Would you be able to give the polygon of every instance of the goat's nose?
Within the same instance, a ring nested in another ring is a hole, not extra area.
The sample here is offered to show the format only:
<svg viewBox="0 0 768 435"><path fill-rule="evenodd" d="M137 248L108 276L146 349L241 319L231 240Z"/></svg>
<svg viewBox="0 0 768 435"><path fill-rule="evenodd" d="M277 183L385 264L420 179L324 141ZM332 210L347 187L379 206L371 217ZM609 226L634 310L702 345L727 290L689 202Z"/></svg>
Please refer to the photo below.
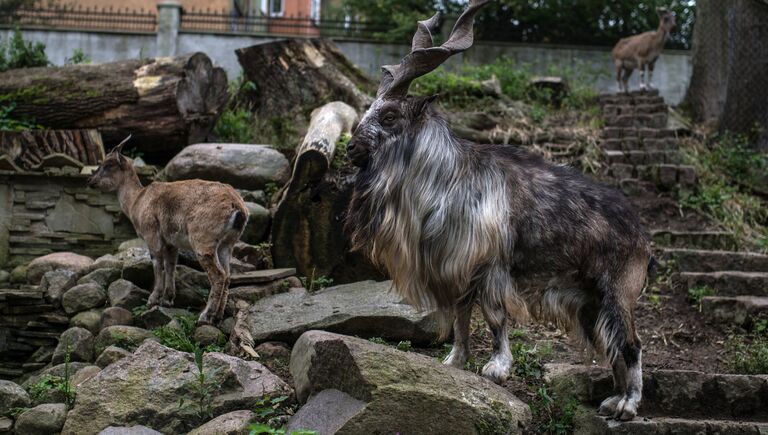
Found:
<svg viewBox="0 0 768 435"><path fill-rule="evenodd" d="M348 153L353 151L355 149L356 145L354 141L350 141L347 145L347 151Z"/></svg>

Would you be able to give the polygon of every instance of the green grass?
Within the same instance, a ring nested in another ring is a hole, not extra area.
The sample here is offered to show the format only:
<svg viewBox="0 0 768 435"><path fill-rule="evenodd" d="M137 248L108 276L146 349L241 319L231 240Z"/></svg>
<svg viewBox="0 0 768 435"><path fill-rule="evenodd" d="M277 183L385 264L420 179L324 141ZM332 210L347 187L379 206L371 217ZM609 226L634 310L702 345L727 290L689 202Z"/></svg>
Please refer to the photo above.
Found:
<svg viewBox="0 0 768 435"><path fill-rule="evenodd" d="M226 344L226 339L222 334L219 338L219 342L203 347L194 340L194 333L196 326L196 318L193 316L175 316L176 326L166 325L153 329L152 332L160 341L162 345L184 352L194 353L200 350L207 352L221 352Z"/></svg>
<svg viewBox="0 0 768 435"><path fill-rule="evenodd" d="M726 345L726 362L731 372L742 374L768 374L768 319L753 319L751 331L748 335L737 335L730 337Z"/></svg>
<svg viewBox="0 0 768 435"><path fill-rule="evenodd" d="M709 296L713 296L717 293L713 288L706 286L696 286L698 287L688 288L688 298L699 311L703 310L702 309L702 298Z"/></svg>
<svg viewBox="0 0 768 435"><path fill-rule="evenodd" d="M281 396L273 398L268 395L266 395L257 402L254 410L256 417L254 424L249 426L249 435L317 435L317 432L313 430L302 429L288 433L282 424L289 416L294 414L297 406L289 401L289 396Z"/></svg>
<svg viewBox="0 0 768 435"><path fill-rule="evenodd" d="M213 134L218 137L221 142L230 143L254 143L255 134L256 136L253 114L248 110L239 108L235 109L228 108L223 112L213 130Z"/></svg>

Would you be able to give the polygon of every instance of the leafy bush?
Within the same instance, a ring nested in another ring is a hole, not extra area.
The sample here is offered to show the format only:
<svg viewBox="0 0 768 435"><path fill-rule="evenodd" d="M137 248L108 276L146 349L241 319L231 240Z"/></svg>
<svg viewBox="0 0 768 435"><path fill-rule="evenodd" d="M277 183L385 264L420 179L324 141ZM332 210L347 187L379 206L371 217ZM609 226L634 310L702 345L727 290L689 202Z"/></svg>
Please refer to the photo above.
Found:
<svg viewBox="0 0 768 435"><path fill-rule="evenodd" d="M0 72L20 68L25 68L47 66L49 62L45 53L45 45L39 42L33 42L25 41L20 30L16 28L10 41L0 41Z"/></svg>
<svg viewBox="0 0 768 435"><path fill-rule="evenodd" d="M90 64L92 61L90 57L85 54L80 48L74 50L72 56L66 59L65 63L70 65L83 64Z"/></svg>
<svg viewBox="0 0 768 435"><path fill-rule="evenodd" d="M727 360L729 368L732 372L743 374L768 374L768 336L764 334L756 334L753 337L737 336L731 338L727 344L727 348L729 356Z"/></svg>
<svg viewBox="0 0 768 435"><path fill-rule="evenodd" d="M11 116L11 112L16 108L16 104L13 102L5 106L0 106L0 131L20 131L36 129L41 129L42 127L29 120L21 119L15 119Z"/></svg>
<svg viewBox="0 0 768 435"><path fill-rule="evenodd" d="M166 325L153 329L152 332L160 341L162 345L184 352L194 353L200 350L207 352L221 352L226 343L222 336L218 343L211 344L203 348L193 338L196 325L196 318L193 316L178 316L174 318L176 325Z"/></svg>
<svg viewBox="0 0 768 435"><path fill-rule="evenodd" d="M227 108L222 114L212 132L223 142L238 143L251 143L254 141L255 131L253 121L253 116L250 111L243 109L231 109Z"/></svg>

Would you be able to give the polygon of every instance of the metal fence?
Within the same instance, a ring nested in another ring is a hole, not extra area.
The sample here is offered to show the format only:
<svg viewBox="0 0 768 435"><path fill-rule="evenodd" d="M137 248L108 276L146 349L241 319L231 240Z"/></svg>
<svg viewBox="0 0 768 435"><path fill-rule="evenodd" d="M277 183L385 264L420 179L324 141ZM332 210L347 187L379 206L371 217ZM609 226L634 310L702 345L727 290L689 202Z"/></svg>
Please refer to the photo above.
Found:
<svg viewBox="0 0 768 435"><path fill-rule="evenodd" d="M122 31L148 33L154 33L157 28L157 14L150 11L106 8L96 9L77 7L56 6L43 8L23 8L11 11L0 11L0 26L7 27L39 27L59 29L81 29L107 31Z"/></svg>

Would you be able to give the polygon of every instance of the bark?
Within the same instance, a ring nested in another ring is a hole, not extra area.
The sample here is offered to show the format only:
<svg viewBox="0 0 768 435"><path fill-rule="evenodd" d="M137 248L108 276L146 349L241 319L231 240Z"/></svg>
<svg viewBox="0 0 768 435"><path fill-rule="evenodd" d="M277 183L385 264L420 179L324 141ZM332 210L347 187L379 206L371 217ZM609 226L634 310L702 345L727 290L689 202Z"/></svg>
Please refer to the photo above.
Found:
<svg viewBox="0 0 768 435"><path fill-rule="evenodd" d="M281 199L273 216L271 237L273 258L275 267L295 267L301 276L326 276L332 278L337 283L350 282L383 277L358 254L350 253L344 227L344 218L352 192L354 169L348 165L332 166L336 145L342 134L349 133L357 117L355 110L348 105L340 102L332 102L313 112L307 135L297 150L297 157L291 179L283 190Z"/></svg>
<svg viewBox="0 0 768 435"><path fill-rule="evenodd" d="M0 155L3 155L5 161L16 170L37 170L50 166L63 166L67 165L79 167L86 165L99 165L103 159L104 153L101 135L95 130L30 130L21 132L0 132Z"/></svg>
<svg viewBox="0 0 768 435"><path fill-rule="evenodd" d="M236 50L236 54L247 79L255 85L256 89L250 92L247 98L254 112L263 117L268 118L305 114L317 107L318 102L340 100L360 111L369 105L372 100L368 93L374 91L374 83L349 61L332 42L322 39L289 39L264 43Z"/></svg>
<svg viewBox="0 0 768 435"><path fill-rule="evenodd" d="M18 118L32 118L37 124L54 129L98 129L108 147L113 146L130 134L134 136L129 147L140 150L149 158L168 157L187 145L204 141L218 118L228 99L226 74L224 70L213 66L210 59L203 52L178 57L121 61L103 64L19 69L0 73L0 104L14 103L15 107L11 115Z"/></svg>

